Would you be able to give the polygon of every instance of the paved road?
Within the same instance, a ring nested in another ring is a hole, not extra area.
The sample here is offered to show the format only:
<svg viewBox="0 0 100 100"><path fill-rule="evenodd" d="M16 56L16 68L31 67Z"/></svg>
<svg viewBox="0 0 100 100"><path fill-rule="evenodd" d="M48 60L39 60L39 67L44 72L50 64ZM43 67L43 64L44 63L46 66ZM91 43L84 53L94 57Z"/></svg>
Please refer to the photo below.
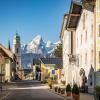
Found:
<svg viewBox="0 0 100 100"><path fill-rule="evenodd" d="M49 91L47 87L38 82L17 82L19 83L15 83L11 84L11 86L9 88L11 92L10 93L10 94L3 99L1 100L66 100L66 99L53 93Z"/></svg>

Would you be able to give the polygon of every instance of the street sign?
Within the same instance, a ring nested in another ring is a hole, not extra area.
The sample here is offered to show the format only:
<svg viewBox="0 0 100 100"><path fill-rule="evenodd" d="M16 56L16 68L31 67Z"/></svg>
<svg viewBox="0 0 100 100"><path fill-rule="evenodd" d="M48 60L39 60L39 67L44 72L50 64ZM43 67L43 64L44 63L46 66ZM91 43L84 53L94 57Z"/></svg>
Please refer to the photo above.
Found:
<svg viewBox="0 0 100 100"><path fill-rule="evenodd" d="M55 74L55 70L52 70L52 74Z"/></svg>

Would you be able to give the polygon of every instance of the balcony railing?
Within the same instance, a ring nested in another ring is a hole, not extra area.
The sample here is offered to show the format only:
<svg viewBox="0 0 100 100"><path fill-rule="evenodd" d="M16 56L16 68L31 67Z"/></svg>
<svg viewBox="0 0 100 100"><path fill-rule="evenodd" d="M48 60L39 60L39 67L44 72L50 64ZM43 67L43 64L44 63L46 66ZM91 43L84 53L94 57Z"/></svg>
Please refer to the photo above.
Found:
<svg viewBox="0 0 100 100"><path fill-rule="evenodd" d="M79 66L79 55L78 54L74 55L72 54L67 55L69 56L69 63L74 64L77 66Z"/></svg>
<svg viewBox="0 0 100 100"><path fill-rule="evenodd" d="M76 62L77 58L76 60L76 55L70 55L69 58L69 62Z"/></svg>

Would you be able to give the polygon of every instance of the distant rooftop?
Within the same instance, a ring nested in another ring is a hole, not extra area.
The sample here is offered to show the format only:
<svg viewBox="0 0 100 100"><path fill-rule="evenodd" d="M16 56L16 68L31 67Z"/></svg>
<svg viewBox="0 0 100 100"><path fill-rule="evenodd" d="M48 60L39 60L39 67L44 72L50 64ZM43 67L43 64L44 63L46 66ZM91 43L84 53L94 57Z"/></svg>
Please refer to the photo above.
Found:
<svg viewBox="0 0 100 100"><path fill-rule="evenodd" d="M56 66L56 68L58 68L62 69L63 67L63 65L62 58L41 58L41 61L45 64L55 64Z"/></svg>

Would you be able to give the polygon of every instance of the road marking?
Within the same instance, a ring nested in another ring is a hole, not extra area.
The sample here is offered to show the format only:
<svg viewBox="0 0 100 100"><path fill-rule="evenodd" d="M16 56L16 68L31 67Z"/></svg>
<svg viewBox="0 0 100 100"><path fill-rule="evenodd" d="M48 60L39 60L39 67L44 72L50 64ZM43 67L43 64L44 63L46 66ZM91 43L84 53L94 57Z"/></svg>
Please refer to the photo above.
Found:
<svg viewBox="0 0 100 100"><path fill-rule="evenodd" d="M29 89L48 89L48 87L46 86L33 86L35 87L31 86L33 87L13 87L8 89L11 90L23 90L26 89L24 90Z"/></svg>
<svg viewBox="0 0 100 100"><path fill-rule="evenodd" d="M10 92L8 93L4 96L0 98L0 100L4 100L3 99L10 95Z"/></svg>

